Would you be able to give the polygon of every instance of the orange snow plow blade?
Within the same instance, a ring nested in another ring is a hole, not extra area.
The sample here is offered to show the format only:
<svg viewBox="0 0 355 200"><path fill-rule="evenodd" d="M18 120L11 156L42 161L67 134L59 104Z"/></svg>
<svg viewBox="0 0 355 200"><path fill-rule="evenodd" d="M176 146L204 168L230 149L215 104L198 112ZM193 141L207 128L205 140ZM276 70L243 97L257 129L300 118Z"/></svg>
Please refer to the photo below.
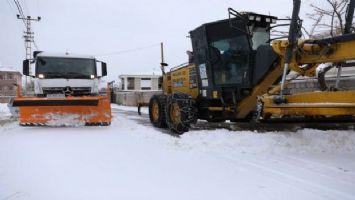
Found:
<svg viewBox="0 0 355 200"><path fill-rule="evenodd" d="M78 126L89 125L106 126L111 124L111 108L109 96L90 96L72 97L72 96L60 98L29 97L21 96L23 97L16 97L13 102L13 107L19 107L19 124L25 126Z"/></svg>

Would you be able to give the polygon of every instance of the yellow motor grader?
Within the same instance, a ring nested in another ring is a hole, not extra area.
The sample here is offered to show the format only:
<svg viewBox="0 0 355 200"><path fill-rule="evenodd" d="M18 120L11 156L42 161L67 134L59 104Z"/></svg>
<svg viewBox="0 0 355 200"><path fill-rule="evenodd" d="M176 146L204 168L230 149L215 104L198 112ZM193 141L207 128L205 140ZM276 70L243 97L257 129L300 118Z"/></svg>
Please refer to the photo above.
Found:
<svg viewBox="0 0 355 200"><path fill-rule="evenodd" d="M150 99L149 110L150 121L156 127L162 128L167 127L174 132L180 134L189 130L190 124L202 119L211 122L221 122L228 120L235 122L249 122L254 120L264 123L275 120L318 121L325 123L335 120L339 122L355 122L355 91L330 90L295 93L287 93L285 87L288 83L287 76L290 71L296 72L296 76L303 76L314 77L318 68L325 63L329 65L345 65L346 61L355 60L355 34L350 32L354 11L354 0L350 1L346 19L345 34L340 36L316 40L300 40L302 22L299 18L301 0L293 0L294 6L287 39L270 39L270 33L278 19L277 17L249 12L237 12L229 7L229 19L204 24L190 32L193 50L192 56L192 62L183 66L172 68L169 72L165 72L164 67L168 64L161 62L163 74L162 81L163 95L155 95Z"/></svg>

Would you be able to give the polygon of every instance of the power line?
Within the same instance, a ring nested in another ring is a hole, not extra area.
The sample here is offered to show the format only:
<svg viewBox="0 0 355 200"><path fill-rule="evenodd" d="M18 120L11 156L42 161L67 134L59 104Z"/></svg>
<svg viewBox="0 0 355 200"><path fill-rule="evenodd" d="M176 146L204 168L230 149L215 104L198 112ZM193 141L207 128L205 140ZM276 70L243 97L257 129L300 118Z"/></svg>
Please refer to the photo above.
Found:
<svg viewBox="0 0 355 200"><path fill-rule="evenodd" d="M10 0L6 0L9 6L12 13L16 15L16 12L13 7L9 1Z"/></svg>
<svg viewBox="0 0 355 200"><path fill-rule="evenodd" d="M29 16L25 16L21 5L19 1L18 0L14 0L14 2L17 8L19 14L17 14L17 18L21 20L24 24L25 25L25 29L23 37L24 38L26 55L26 59L32 59L32 43L33 43L35 48L38 49L37 45L34 40L34 32L32 31L32 27L31 25L32 21L36 21L37 22L41 20L41 17L39 16L36 18L34 18L28 15ZM26 93L28 90L28 82L27 77L26 75L26 79L25 89ZM26 4L27 11L28 13L28 9ZM30 82L32 82L31 79L30 77Z"/></svg>
<svg viewBox="0 0 355 200"><path fill-rule="evenodd" d="M21 5L19 1L18 0L14 0L14 2L18 10L19 14L17 14L17 18L20 19L21 19L25 26L26 31L24 31L24 35L26 54L26 59L31 59L32 57L32 42L37 50L38 49L37 45L34 40L34 33L32 30L31 22L33 21L37 21L37 22L41 20L41 17L39 16L36 18L32 18L31 16L27 16L27 18L24 13ZM25 1L23 0L27 9L28 12L28 9Z"/></svg>
<svg viewBox="0 0 355 200"><path fill-rule="evenodd" d="M37 21L37 22L41 20L41 17L33 18L31 16L23 17L19 16L21 15L17 15L17 18L22 20L26 23L25 24L26 31L24 31L24 36L23 36L25 40L26 54L26 59L31 59L32 57L32 43L36 43L34 41L34 33L32 30L31 22L33 21Z"/></svg>
<svg viewBox="0 0 355 200"><path fill-rule="evenodd" d="M40 50L39 49L36 42L33 40L34 46L36 50Z"/></svg>
<svg viewBox="0 0 355 200"><path fill-rule="evenodd" d="M14 2L16 6L18 11L21 18L23 18L23 20L22 20L25 26L26 26L26 24L25 19L24 21L25 16L23 12L22 8L20 4L17 0L14 0Z"/></svg>
<svg viewBox="0 0 355 200"><path fill-rule="evenodd" d="M26 0L22 0L22 1L24 4L25 9L28 14L30 15L30 10L29 10L27 5Z"/></svg>

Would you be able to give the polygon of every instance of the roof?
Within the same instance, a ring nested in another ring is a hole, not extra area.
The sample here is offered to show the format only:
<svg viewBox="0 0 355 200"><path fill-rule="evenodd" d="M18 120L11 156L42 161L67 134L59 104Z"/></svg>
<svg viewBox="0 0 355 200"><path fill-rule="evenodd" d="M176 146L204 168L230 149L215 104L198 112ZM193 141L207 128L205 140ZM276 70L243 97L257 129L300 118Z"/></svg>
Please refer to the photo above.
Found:
<svg viewBox="0 0 355 200"><path fill-rule="evenodd" d="M232 20L237 20L237 18L233 17L230 20L229 18L225 19L219 20L206 23L203 24L194 29L195 30L190 31L190 33L194 31L203 27L210 26L215 24L219 24L227 22L230 22ZM242 16L247 17L250 15L255 15L265 17L269 17L277 19L277 17L275 16L261 14L253 12L244 11L240 11L242 12L239 12Z"/></svg>
<svg viewBox="0 0 355 200"><path fill-rule="evenodd" d="M158 78L162 76L160 75L149 75L139 74L141 75L133 74L122 74L124 75L119 75L119 78L129 77L140 78Z"/></svg>
<svg viewBox="0 0 355 200"><path fill-rule="evenodd" d="M0 67L0 72L9 72L20 73L17 69L5 67Z"/></svg>
<svg viewBox="0 0 355 200"><path fill-rule="evenodd" d="M74 58L91 59L95 59L95 57L91 55L85 55L64 53L54 53L40 52L42 53L38 53L37 56L44 57L52 57L69 58Z"/></svg>

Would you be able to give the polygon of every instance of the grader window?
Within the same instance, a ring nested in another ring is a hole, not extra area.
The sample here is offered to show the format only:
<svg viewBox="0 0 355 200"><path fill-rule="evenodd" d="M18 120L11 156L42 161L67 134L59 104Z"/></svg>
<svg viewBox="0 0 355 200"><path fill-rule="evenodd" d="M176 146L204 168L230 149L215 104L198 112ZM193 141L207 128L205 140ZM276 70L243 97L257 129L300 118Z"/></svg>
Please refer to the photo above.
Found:
<svg viewBox="0 0 355 200"><path fill-rule="evenodd" d="M255 28L251 28L253 34L252 37L252 46L253 50L257 50L257 48L261 45L265 45L269 43L270 37L270 32L267 28L257 27L253 27Z"/></svg>
<svg viewBox="0 0 355 200"><path fill-rule="evenodd" d="M249 47L247 37L243 36L236 36L238 37L227 38L211 42L211 48L215 48L216 53L219 54L220 60L213 65L214 76L214 80L216 84L220 85L229 84L240 84L243 82L243 78L248 70L249 63L248 62Z"/></svg>
<svg viewBox="0 0 355 200"><path fill-rule="evenodd" d="M249 68L249 55L251 51L251 43L250 38L247 34L246 27L240 20L235 22L234 26L238 26L238 29L231 27L229 21L222 21L217 23L211 24L207 27L207 33L209 53L209 60L211 64L214 81L215 85L221 85L242 84L244 79L247 75Z"/></svg>

